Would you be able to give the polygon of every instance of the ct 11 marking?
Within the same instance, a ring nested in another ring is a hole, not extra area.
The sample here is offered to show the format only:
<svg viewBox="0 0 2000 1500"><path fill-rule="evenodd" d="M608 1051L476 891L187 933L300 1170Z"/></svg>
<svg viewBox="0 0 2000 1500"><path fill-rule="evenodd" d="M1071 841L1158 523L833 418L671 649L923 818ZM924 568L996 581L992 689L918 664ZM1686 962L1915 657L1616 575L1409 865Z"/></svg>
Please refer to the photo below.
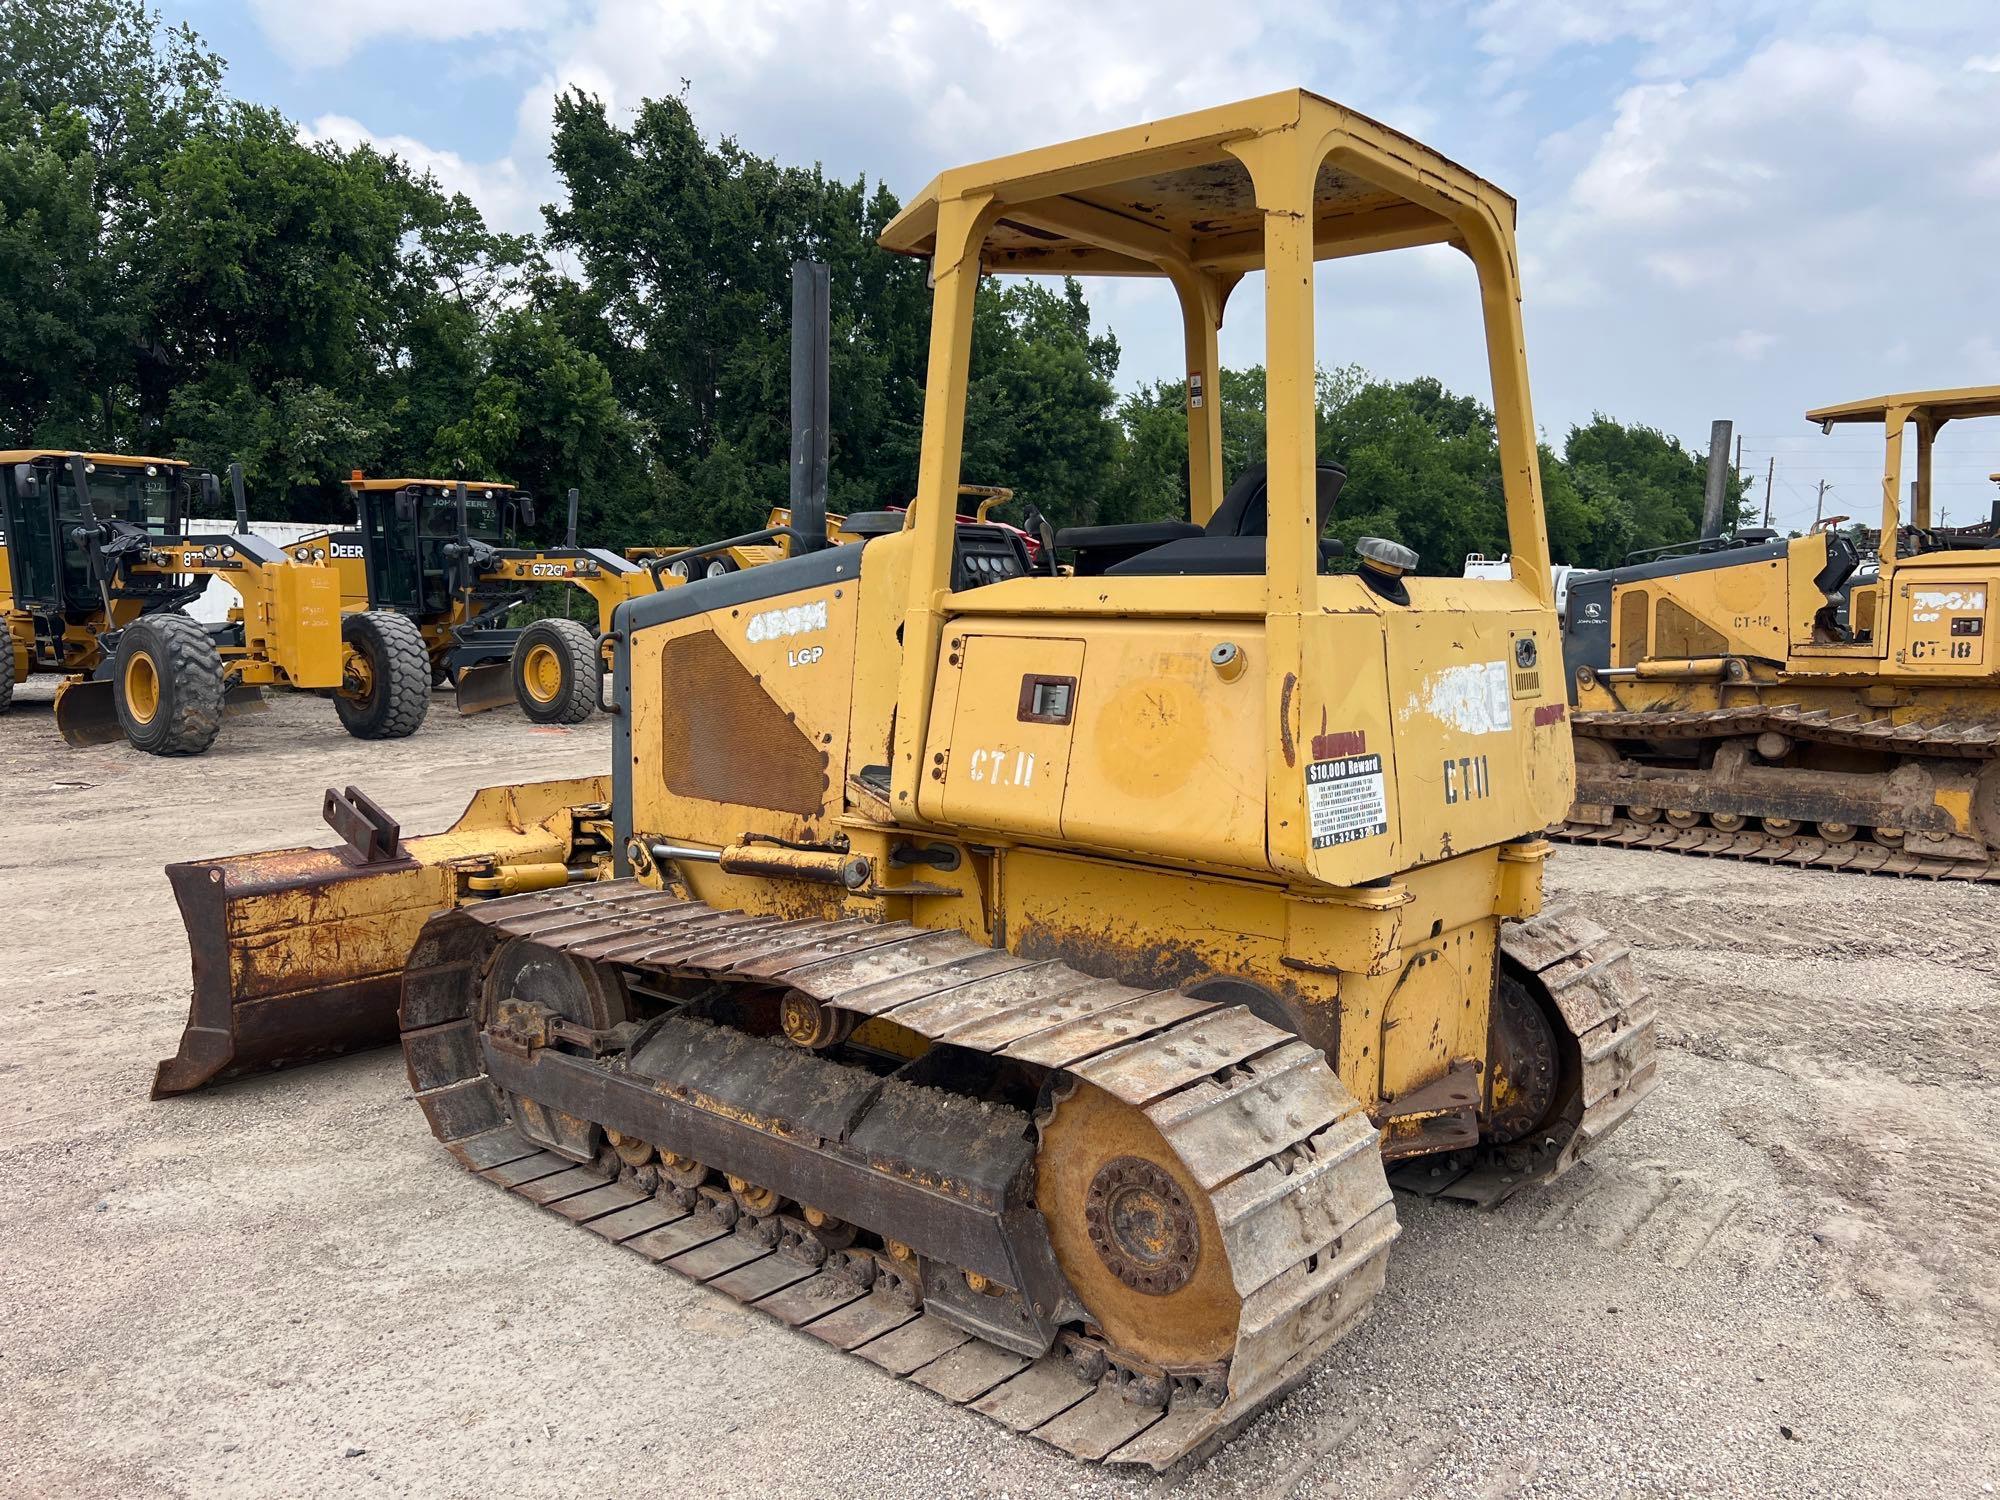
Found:
<svg viewBox="0 0 2000 1500"><path fill-rule="evenodd" d="M1487 755L1478 755L1444 760L1444 792L1447 805L1491 796L1490 772Z"/></svg>
<svg viewBox="0 0 2000 1500"><path fill-rule="evenodd" d="M969 781L1001 787L1027 787L1032 784L1036 762L1035 754L1026 751L998 748L974 750L968 760L967 773Z"/></svg>

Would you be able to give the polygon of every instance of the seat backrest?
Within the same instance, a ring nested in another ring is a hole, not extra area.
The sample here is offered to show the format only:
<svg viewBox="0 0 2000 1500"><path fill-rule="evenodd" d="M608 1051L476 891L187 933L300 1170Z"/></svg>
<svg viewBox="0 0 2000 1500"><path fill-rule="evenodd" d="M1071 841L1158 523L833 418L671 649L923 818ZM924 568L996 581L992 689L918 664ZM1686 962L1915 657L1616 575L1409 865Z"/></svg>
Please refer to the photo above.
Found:
<svg viewBox="0 0 2000 1500"><path fill-rule="evenodd" d="M1267 494L1267 465L1261 461L1246 465L1203 530L1207 536L1265 536L1268 532ZM1333 463L1319 463L1316 468L1316 506L1317 528L1323 530L1332 512L1347 475L1344 467Z"/></svg>
<svg viewBox="0 0 2000 1500"><path fill-rule="evenodd" d="M1848 582L1858 566L1860 558L1859 551L1850 537L1843 533L1829 531L1827 543L1828 561L1813 580L1814 586L1829 599L1834 598Z"/></svg>

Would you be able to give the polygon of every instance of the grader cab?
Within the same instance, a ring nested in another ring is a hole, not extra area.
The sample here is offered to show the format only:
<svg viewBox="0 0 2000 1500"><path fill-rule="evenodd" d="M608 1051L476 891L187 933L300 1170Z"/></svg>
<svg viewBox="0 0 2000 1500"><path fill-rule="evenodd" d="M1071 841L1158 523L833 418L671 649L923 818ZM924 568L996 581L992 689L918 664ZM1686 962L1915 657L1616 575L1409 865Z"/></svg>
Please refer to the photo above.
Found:
<svg viewBox="0 0 2000 1500"><path fill-rule="evenodd" d="M1851 531L1828 526L1788 540L1770 535L1591 575L1573 585L1566 648L1576 712L1578 792L1562 833L1577 840L1896 875L2000 880L2000 661L1989 642L2000 575L2000 503L1986 522L1950 528L1935 525L1932 500L1935 438L1947 424L2000 416L2000 387L1906 393L1815 409L1805 415L1828 432L1845 423L1880 427L1884 441L1880 525ZM1905 451L1914 435L1915 471L1905 512Z"/></svg>
<svg viewBox="0 0 2000 1500"><path fill-rule="evenodd" d="M1543 828L1570 800L1571 760L1522 344L1511 200L1418 142L1298 90L945 172L885 230L885 249L927 261L935 295L917 497L899 526L835 547L794 500L795 556L628 602L613 630L618 704L609 806L612 875L497 899L454 888L403 961L400 1024L411 1086L436 1135L468 1170L629 1250L1076 1456L1162 1468L1209 1450L1299 1378L1369 1312L1398 1229L1389 1171L1416 1190L1491 1202L1559 1174L1606 1138L1653 1083L1654 1026L1622 948L1574 912L1542 909ZM1166 534L1069 536L1070 570L1033 567L1020 534L957 514L974 302L984 274L1145 275L1173 288L1188 354L1189 517ZM1507 580L1431 577L1393 541L1363 540L1353 572L1322 538L1340 473L1318 459L1314 391L1318 262L1423 244L1463 251L1480 290L1514 569ZM289 942L303 957L313 906L283 883L285 856L182 867L213 904L190 917L199 994L258 973L231 913L247 901L293 902ZM1216 404L1218 330L1233 288L1261 272L1268 432L1260 464L1225 476ZM327 942L329 991L384 977ZM322 902L353 909L366 878L354 860ZM314 1002L294 977L295 1019Z"/></svg>

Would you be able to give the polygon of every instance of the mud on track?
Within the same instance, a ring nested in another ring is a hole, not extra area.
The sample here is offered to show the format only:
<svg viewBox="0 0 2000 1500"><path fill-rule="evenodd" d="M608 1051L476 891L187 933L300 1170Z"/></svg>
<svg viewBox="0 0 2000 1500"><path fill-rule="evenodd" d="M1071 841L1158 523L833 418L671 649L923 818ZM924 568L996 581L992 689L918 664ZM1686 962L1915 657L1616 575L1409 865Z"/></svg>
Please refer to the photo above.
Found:
<svg viewBox="0 0 2000 1500"><path fill-rule="evenodd" d="M431 1139L392 1051L156 1105L145 1100L152 1062L172 1050L186 1001L186 953L161 866L171 860L321 838L317 803L326 784L359 783L415 831L444 824L481 783L596 771L609 755L609 721L548 731L505 712L460 721L446 695L412 740L365 745L340 732L326 704L299 698L227 724L208 757L168 763L116 747L69 752L34 705L0 726L0 1296L0 1493L47 1495L596 1495L619 1489L734 1495L1462 1496L1674 1494L1979 1495L2000 1478L1994 1444L2000 1338L2000 889L1879 880L1589 848L1561 849L1552 880L1633 942L1666 1028L1661 1087L1603 1153L1552 1190L1487 1215L1405 1198L1387 1289L1370 1321L1288 1398L1190 1482L1093 1472L608 1248L591 1235L472 1184Z"/></svg>

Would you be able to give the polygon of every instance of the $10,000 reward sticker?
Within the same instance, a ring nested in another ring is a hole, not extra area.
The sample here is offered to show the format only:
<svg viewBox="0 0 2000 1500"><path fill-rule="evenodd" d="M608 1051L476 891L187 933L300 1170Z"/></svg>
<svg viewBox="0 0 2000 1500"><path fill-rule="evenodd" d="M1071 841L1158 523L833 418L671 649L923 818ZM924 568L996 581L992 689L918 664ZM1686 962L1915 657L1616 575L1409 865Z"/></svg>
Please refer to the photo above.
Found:
<svg viewBox="0 0 2000 1500"><path fill-rule="evenodd" d="M1386 794L1380 754L1366 754L1310 762L1306 768L1306 793L1312 848L1319 849L1387 833Z"/></svg>

